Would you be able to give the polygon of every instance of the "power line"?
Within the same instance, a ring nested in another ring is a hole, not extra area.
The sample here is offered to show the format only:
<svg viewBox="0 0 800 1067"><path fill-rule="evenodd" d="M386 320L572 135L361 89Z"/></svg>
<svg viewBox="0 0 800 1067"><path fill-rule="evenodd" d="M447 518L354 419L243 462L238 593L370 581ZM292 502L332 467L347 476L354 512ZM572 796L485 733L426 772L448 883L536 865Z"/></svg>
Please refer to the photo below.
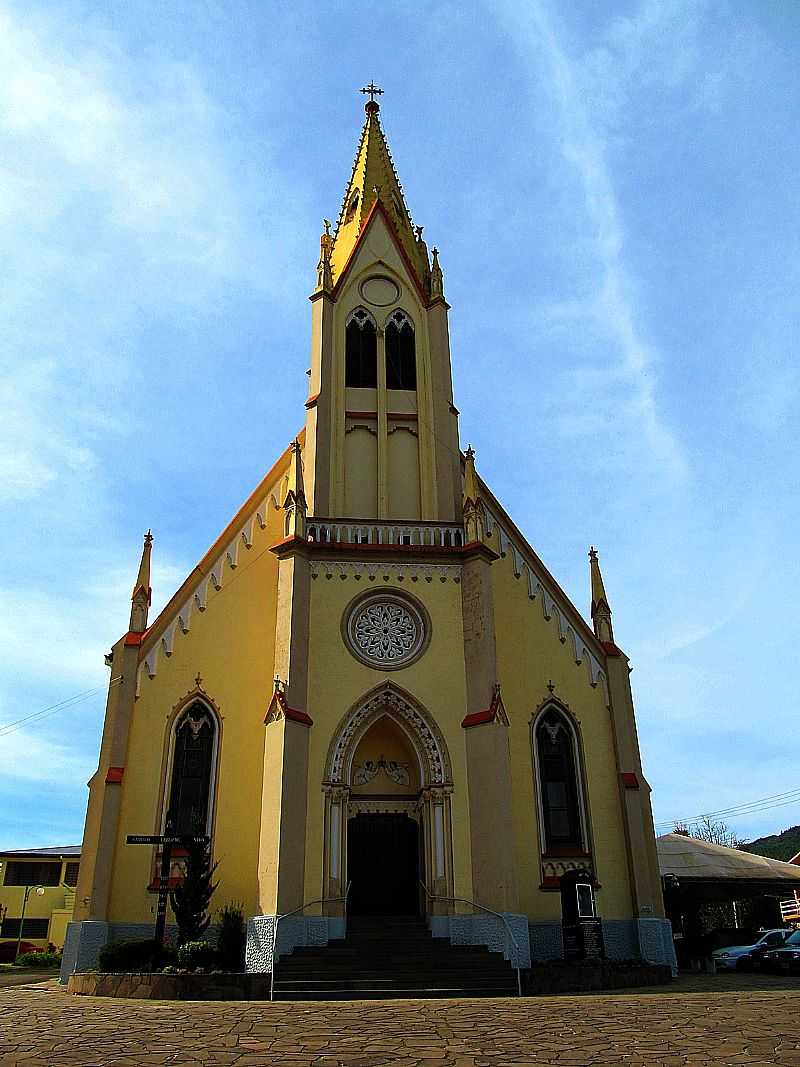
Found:
<svg viewBox="0 0 800 1067"><path fill-rule="evenodd" d="M654 825L659 827L681 824L692 825L706 818L733 818L776 807L800 802L800 788L746 802L726 808L704 813L691 817L676 818L667 820L661 820Z"/></svg>
<svg viewBox="0 0 800 1067"><path fill-rule="evenodd" d="M105 685L81 692L20 719L0 725L0 736L4 736L20 728L27 723L37 721L59 711L68 709L117 684L122 680L120 676L111 680L108 686Z"/></svg>

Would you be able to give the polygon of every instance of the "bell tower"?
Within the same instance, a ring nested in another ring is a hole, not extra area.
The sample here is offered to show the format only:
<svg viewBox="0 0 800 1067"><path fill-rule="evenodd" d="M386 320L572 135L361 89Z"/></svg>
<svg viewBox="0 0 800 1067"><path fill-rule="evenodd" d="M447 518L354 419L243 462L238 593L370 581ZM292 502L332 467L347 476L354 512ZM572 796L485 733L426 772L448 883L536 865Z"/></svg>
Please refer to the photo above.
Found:
<svg viewBox="0 0 800 1067"><path fill-rule="evenodd" d="M457 412L453 400L446 299L437 249L431 262L421 226L414 227L379 119L378 88L372 84L361 91L369 95L365 121L334 233L327 219L321 240L316 289L312 295L311 375L307 408L304 461L305 492L310 516L353 520L462 522L462 484Z"/></svg>

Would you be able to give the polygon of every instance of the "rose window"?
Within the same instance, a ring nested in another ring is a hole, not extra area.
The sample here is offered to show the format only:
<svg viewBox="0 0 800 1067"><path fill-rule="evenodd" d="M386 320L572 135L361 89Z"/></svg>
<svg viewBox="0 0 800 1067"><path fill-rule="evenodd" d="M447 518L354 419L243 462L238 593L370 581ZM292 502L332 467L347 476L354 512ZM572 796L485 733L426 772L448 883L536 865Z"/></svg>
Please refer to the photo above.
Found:
<svg viewBox="0 0 800 1067"><path fill-rule="evenodd" d="M396 596L381 596L360 601L350 613L346 629L346 635L352 651L358 658L372 666L388 669L404 666L417 657L422 649L425 638L425 626L421 612L410 602Z"/></svg>

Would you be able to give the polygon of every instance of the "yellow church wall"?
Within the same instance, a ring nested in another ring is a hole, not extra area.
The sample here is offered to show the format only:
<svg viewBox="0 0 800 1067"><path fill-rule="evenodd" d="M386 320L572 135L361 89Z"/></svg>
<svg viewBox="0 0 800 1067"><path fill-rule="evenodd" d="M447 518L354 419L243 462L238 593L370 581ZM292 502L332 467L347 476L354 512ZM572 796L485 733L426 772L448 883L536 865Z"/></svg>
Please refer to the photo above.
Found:
<svg viewBox="0 0 800 1067"><path fill-rule="evenodd" d="M387 679L413 696L431 714L443 734L451 759L454 787L451 799L455 893L461 896L471 897L471 859L464 731L461 726L466 698L461 617L461 586L454 581L435 578L430 582L376 578L375 582L349 575L344 579L320 576L312 580L309 668L310 715L315 720L309 736L308 819L305 879L305 899L320 897L323 879L324 801L321 787L330 743L343 717L359 701ZM354 658L345 645L340 626L346 608L357 595L372 589L398 590L416 597L425 607L431 619L431 640L427 651L415 662L403 669L387 672L370 669Z"/></svg>
<svg viewBox="0 0 800 1067"><path fill-rule="evenodd" d="M374 419L370 422L360 419L347 429L345 437L345 468L348 473L346 484L344 516L354 518L369 518L377 515L378 453L377 431Z"/></svg>
<svg viewBox="0 0 800 1067"><path fill-rule="evenodd" d="M143 668L129 736L109 914L111 921L151 921L155 896L146 890L153 872L153 849L125 844L127 833L160 833L170 733L176 711L196 688L195 679L199 671L203 691L219 711L220 727L214 795L213 858L220 861L215 908L231 900L241 901L248 915L257 911L259 829L264 749L264 716L271 696L276 613L277 561L268 548L282 536L282 513L269 502L267 529L254 522L251 548L240 545L236 570L226 561L219 591L209 582L206 608L202 612L194 604L188 634L176 629L171 657L159 652L156 675L151 679Z"/></svg>
<svg viewBox="0 0 800 1067"><path fill-rule="evenodd" d="M628 918L631 913L631 898L612 727L603 686L591 687L586 663L577 666L570 642L561 643L556 619L545 620L540 596L531 601L524 579L516 579L510 555L495 562L491 569L495 602L498 675L502 682L503 700L510 719L511 762L514 799L515 832L522 911L540 919L561 919L560 894L541 890L540 844L530 727L533 714L550 695L547 685L552 681L556 698L567 704L579 722L589 832L597 880L603 888L598 891L598 910L603 918Z"/></svg>
<svg viewBox="0 0 800 1067"><path fill-rule="evenodd" d="M388 435L389 505L389 517L408 521L420 518L420 510L419 442L416 431L403 424L391 428Z"/></svg>

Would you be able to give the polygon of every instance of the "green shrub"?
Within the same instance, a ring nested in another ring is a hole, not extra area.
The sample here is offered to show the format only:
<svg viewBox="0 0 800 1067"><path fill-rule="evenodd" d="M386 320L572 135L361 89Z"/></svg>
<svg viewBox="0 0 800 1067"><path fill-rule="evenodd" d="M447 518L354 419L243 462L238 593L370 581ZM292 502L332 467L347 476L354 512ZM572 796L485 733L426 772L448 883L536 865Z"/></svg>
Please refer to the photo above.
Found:
<svg viewBox="0 0 800 1067"><path fill-rule="evenodd" d="M209 942L204 940L186 942L178 947L177 958L179 966L190 968L203 968L211 966L218 962L218 955L215 946Z"/></svg>
<svg viewBox="0 0 800 1067"><path fill-rule="evenodd" d="M108 943L100 951L98 959L98 969L102 972L123 972L148 971L174 960L174 952L166 946L157 951L154 939L145 939L141 940L122 940Z"/></svg>
<svg viewBox="0 0 800 1067"><path fill-rule="evenodd" d="M232 902L225 905L219 912L219 928L217 945L219 965L226 970L238 972L243 971L244 967L246 931L242 905L237 902Z"/></svg>
<svg viewBox="0 0 800 1067"><path fill-rule="evenodd" d="M34 951L20 954L15 961L18 966L45 968L53 968L60 967L62 958L60 953L52 952L39 952Z"/></svg>

